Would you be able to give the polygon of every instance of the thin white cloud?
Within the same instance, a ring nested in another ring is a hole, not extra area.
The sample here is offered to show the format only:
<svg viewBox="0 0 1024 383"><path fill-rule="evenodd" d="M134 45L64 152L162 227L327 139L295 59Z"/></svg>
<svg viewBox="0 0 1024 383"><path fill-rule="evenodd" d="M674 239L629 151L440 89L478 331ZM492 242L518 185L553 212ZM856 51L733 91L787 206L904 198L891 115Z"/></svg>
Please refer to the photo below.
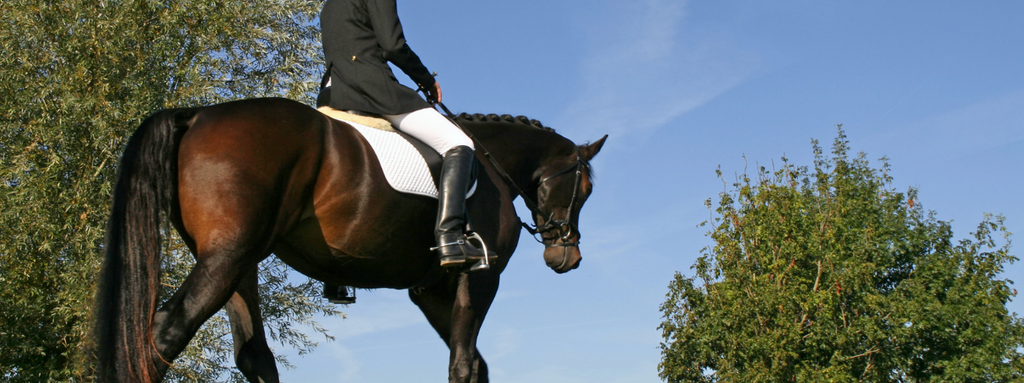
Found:
<svg viewBox="0 0 1024 383"><path fill-rule="evenodd" d="M587 130L587 134L601 133L638 135L642 140L671 120L705 103L738 84L756 68L757 59L732 47L726 38L686 27L685 0L646 0L632 5L631 12L612 16L616 22L598 24L609 27L591 30L588 34L592 48L583 59L580 72L584 79L582 93L560 116L558 126Z"/></svg>
<svg viewBox="0 0 1024 383"><path fill-rule="evenodd" d="M309 354L299 356L293 348L280 348L291 364L296 367L293 369L278 369L284 381L352 382L357 381L363 381L362 370L363 364L352 350L337 342L320 342L318 348ZM320 321L326 321L322 317Z"/></svg>
<svg viewBox="0 0 1024 383"><path fill-rule="evenodd" d="M606 217L589 218L603 224L592 227L586 226L580 229L585 235L586 242L580 245L587 267L595 267L607 275L614 275L621 272L621 262L628 259L636 260L640 259L644 262L655 262L669 260L676 261L679 254L666 254L661 251L664 243L679 241L678 249L687 259L696 257L701 249L707 242L702 234L708 229L695 226L710 217L708 210L697 201L689 199L661 204L658 210L641 211L629 216L613 219ZM689 266L688 262L680 265Z"/></svg>
<svg viewBox="0 0 1024 383"><path fill-rule="evenodd" d="M491 372L495 381L500 381L514 383L520 382L541 383L557 382L562 383L588 382L587 377L580 377L579 366L574 366L563 365L559 366L546 366L525 370L510 371L503 369L496 369Z"/></svg>
<svg viewBox="0 0 1024 383"><path fill-rule="evenodd" d="M283 348L290 362L296 366L295 370L280 371L287 381L319 381L342 382L367 381L368 375L377 376L375 372L364 371L366 352L387 348L405 349L410 346L423 347L421 344L433 345L442 341L430 336L430 343L413 341L409 342L395 342L391 334L409 327L422 326L431 332L424 316L408 298L407 292L403 290L379 289L377 290L357 290L357 304L340 308L346 313L347 318L331 317L320 317L316 319L322 327L328 328L335 341L320 341L317 349L313 353L301 356L297 355L292 349ZM308 334L312 330L304 330Z"/></svg>
<svg viewBox="0 0 1024 383"><path fill-rule="evenodd" d="M969 156L975 153L983 152L1024 140L1024 89L993 98L973 103L918 121L904 128L898 128L881 135L881 139L873 139L868 141L882 143L882 153L907 152L920 156L933 156L954 157Z"/></svg>
<svg viewBox="0 0 1024 383"><path fill-rule="evenodd" d="M337 373L335 382L346 382L357 381L360 376L360 372L362 364L351 350L337 343L332 343L327 347L327 354L332 361L324 366L330 366L330 371Z"/></svg>
<svg viewBox="0 0 1024 383"><path fill-rule="evenodd" d="M357 291L360 307L343 308L349 316L345 319L332 319L331 323L325 325L330 325L331 334L340 340L366 335L377 332L394 330L425 323L426 319L417 307L409 301L407 291L401 290L380 289L372 291Z"/></svg>
<svg viewBox="0 0 1024 383"><path fill-rule="evenodd" d="M502 326L495 330L490 330L488 335L489 341L489 345L493 351L485 354L488 361L499 361L508 356L513 355L519 351L522 338L520 331L513 327L507 326ZM483 340L488 342L488 339Z"/></svg>

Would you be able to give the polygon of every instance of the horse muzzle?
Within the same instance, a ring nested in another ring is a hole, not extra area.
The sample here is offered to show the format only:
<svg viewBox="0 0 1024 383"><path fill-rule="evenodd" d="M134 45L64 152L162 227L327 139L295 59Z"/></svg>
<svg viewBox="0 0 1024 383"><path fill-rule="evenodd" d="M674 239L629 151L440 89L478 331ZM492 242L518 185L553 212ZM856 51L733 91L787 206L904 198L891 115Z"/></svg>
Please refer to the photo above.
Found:
<svg viewBox="0 0 1024 383"><path fill-rule="evenodd" d="M554 244L545 247L544 254L544 259L547 265L557 273L561 274L577 268L582 258L578 247L578 243L563 243L559 244Z"/></svg>

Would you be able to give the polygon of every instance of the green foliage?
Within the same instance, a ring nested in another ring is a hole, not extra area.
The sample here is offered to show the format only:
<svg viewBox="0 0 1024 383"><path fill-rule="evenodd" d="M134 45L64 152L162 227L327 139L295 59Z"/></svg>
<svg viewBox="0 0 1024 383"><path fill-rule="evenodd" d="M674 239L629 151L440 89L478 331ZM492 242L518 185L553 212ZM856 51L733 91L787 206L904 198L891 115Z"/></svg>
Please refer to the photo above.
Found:
<svg viewBox="0 0 1024 383"><path fill-rule="evenodd" d="M823 154L816 141L814 169L793 166L784 159L780 170L758 169L756 182L743 174L730 191L723 192L714 211L710 236L716 245L706 248L693 266L695 276L687 278L677 273L661 309L664 315L660 376L668 382L890 382L1019 382L1024 372L1024 321L1007 311L1005 304L1017 292L1000 276L1005 264L1018 260L1009 253L1010 239L1001 216L987 216L970 238L954 243L949 225L923 212L913 188L905 194L892 189L886 158L881 169L872 168L862 154L850 159L847 139L840 128L830 157Z"/></svg>
<svg viewBox="0 0 1024 383"><path fill-rule="evenodd" d="M268 95L310 100L321 65L318 28L312 21L321 8L321 0L255 0L240 2L185 0L5 0L0 3L0 161L0 381L52 381L83 380L91 300L116 165L126 139L144 117L161 108L201 105L230 99ZM264 298L268 306L281 305L277 322L279 340L308 348L312 343L286 324L291 317L329 309L310 300L293 300L295 295L308 295L310 285L293 286L282 281L280 265L272 265L262 278L277 278L276 287L287 288L287 296ZM180 250L168 258L171 270L187 266L190 256ZM213 340L222 338L219 333L201 348L214 354L228 347Z"/></svg>

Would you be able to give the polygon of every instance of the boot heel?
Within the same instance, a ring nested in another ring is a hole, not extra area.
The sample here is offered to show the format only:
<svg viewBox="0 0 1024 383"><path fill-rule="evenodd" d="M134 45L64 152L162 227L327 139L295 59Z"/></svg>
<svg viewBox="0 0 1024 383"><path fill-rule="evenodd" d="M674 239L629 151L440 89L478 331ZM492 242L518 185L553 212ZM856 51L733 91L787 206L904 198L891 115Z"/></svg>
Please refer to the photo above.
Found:
<svg viewBox="0 0 1024 383"><path fill-rule="evenodd" d="M440 267L457 267L465 264L467 258L463 255L453 255L451 256L444 256L440 257Z"/></svg>

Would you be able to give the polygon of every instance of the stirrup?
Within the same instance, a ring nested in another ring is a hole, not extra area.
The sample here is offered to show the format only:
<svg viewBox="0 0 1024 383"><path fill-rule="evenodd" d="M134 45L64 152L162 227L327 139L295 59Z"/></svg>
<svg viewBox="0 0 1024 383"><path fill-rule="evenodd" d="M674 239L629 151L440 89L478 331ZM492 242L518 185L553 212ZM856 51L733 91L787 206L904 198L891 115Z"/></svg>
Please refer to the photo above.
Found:
<svg viewBox="0 0 1024 383"><path fill-rule="evenodd" d="M486 270L490 268L490 260L491 256L486 244L483 239L477 232L472 232L467 235L467 239L474 239L480 243L484 256L477 261L474 265L470 267L470 271ZM474 257L467 256L468 259L474 259Z"/></svg>
<svg viewBox="0 0 1024 383"><path fill-rule="evenodd" d="M472 232L459 237L456 241L441 244L438 246L429 248L433 252L445 247L456 246L462 247L467 246L473 246L468 240L474 240L480 244L480 249L484 255L480 256L467 255L464 250L458 255L440 256L440 262L442 267L453 267L465 263L466 260L479 260L470 269L470 271L486 270L490 268L490 262L491 258L497 259L497 255L491 255L482 237L477 232Z"/></svg>
<svg viewBox="0 0 1024 383"><path fill-rule="evenodd" d="M347 286L335 285L325 283L322 297L327 299L330 303L339 304L344 304L346 305L355 303L356 299L355 288Z"/></svg>

